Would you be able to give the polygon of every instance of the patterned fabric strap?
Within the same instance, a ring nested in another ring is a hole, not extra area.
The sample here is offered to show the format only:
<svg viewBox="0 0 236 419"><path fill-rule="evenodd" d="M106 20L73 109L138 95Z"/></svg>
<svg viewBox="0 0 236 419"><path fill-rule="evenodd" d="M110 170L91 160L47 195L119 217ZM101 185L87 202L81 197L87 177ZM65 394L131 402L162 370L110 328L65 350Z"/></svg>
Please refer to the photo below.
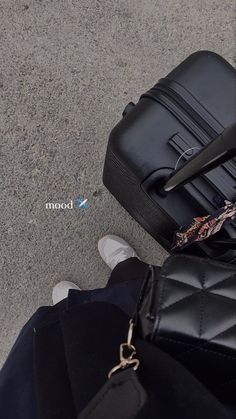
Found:
<svg viewBox="0 0 236 419"><path fill-rule="evenodd" d="M195 242L202 241L212 236L221 230L225 223L231 220L236 217L236 202L234 203L225 200L225 205L221 208L211 215L207 215L193 218L193 220L190 225L181 228L175 233L173 242L172 246L172 250L181 250Z"/></svg>

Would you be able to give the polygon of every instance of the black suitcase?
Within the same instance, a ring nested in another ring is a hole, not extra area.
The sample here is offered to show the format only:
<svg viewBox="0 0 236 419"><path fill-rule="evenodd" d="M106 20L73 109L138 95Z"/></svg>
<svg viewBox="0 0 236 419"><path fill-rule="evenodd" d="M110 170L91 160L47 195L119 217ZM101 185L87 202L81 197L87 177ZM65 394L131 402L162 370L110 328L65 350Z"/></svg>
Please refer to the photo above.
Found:
<svg viewBox="0 0 236 419"><path fill-rule="evenodd" d="M236 111L236 71L228 62L214 52L200 51L190 56L150 90L142 96L136 105L130 103L124 111L123 118L111 132L107 149L103 177L104 184L120 203L143 228L147 231L165 248L170 251L174 233L179 227L190 223L193 217L214 213L223 204L224 200L236 201L236 139L235 133ZM208 240L191 245L185 252L197 255L202 255L236 263L236 251L222 246L216 247L212 240ZM214 236L214 240L236 239L236 221L233 220ZM204 168L201 165L205 158ZM226 139L221 137L222 132Z"/></svg>

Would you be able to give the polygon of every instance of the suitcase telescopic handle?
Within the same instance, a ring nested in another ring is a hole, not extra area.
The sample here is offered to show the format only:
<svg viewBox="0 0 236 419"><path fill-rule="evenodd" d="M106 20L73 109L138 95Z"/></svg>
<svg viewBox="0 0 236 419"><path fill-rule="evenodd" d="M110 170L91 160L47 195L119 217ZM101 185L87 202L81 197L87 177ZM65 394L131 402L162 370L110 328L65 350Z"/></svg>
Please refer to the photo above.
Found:
<svg viewBox="0 0 236 419"><path fill-rule="evenodd" d="M170 175L162 188L165 192L169 192L173 191L196 178L197 177L211 170L224 163L228 160L236 156L236 122L223 131L223 133L213 140L193 157L186 162L181 168L175 171Z"/></svg>

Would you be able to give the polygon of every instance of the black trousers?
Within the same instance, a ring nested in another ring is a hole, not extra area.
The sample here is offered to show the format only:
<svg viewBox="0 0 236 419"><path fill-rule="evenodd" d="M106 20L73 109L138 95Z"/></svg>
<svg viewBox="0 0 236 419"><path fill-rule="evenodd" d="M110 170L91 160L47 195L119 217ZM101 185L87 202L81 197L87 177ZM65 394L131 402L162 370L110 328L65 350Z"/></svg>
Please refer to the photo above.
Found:
<svg viewBox="0 0 236 419"><path fill-rule="evenodd" d="M34 339L35 331L46 325L55 323L64 311L72 310L79 305L90 302L109 302L121 308L126 314L130 315L134 308L148 265L136 258L131 258L118 264L112 272L108 281L107 286L103 289L84 291L80 292L72 290L69 294L68 298L62 301L55 306L47 307L40 307L37 311L23 328L18 337L0 373L0 417L6 419L37 419L37 406L34 388L35 384L34 369Z"/></svg>
<svg viewBox="0 0 236 419"><path fill-rule="evenodd" d="M135 258L130 258L124 261L119 263L113 270L108 281L107 286L110 286L116 283L118 283L129 280L138 280L143 279L148 268L148 265L142 261L137 258L133 257Z"/></svg>

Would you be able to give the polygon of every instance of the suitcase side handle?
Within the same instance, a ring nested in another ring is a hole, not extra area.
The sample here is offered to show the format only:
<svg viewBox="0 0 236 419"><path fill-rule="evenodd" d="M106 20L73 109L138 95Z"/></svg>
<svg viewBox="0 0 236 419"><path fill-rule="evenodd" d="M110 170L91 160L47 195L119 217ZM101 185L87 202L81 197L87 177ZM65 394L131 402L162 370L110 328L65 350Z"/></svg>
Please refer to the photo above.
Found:
<svg viewBox="0 0 236 419"><path fill-rule="evenodd" d="M180 168L174 171L168 178L162 187L162 192L167 193L173 191L191 181L200 175L206 173L236 156L236 122L229 127L224 130L223 133L201 150L190 159Z"/></svg>

